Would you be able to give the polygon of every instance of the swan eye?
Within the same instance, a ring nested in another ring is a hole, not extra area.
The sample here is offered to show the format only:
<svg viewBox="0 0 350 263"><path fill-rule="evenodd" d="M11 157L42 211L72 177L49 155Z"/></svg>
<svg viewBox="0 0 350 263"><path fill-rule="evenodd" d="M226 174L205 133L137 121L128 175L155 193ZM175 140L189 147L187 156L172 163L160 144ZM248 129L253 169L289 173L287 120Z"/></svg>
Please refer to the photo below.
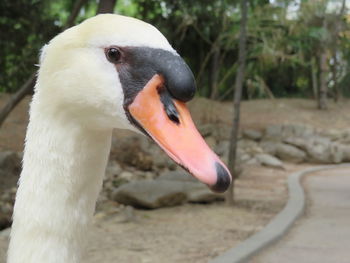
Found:
<svg viewBox="0 0 350 263"><path fill-rule="evenodd" d="M119 49L114 47L110 47L112 48L108 48L105 53L106 53L106 56L108 60L112 63L117 63L119 62L121 57L121 53Z"/></svg>

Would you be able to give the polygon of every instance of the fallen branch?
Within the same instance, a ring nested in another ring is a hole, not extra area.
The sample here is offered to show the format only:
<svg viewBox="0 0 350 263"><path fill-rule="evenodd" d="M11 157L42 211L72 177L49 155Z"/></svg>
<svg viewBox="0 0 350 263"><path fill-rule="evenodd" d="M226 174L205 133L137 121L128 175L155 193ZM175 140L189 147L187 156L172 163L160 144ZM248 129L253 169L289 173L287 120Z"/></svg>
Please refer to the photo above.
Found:
<svg viewBox="0 0 350 263"><path fill-rule="evenodd" d="M35 83L36 77L36 73L32 73L30 77L14 95L10 97L9 101L8 101L2 109L0 113L0 128L6 118L10 113L23 98L31 92Z"/></svg>

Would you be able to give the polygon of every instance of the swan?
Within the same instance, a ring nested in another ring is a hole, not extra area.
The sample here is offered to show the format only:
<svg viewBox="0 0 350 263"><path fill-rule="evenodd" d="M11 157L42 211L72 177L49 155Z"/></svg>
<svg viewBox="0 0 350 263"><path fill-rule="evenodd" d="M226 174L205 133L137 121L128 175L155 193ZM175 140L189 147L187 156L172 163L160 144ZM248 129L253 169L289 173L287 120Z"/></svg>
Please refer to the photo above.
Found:
<svg viewBox="0 0 350 263"><path fill-rule="evenodd" d="M86 240L86 234L91 223L98 194L101 187L111 145L112 130L116 128L132 130L146 135L155 142L177 163L215 191L222 192L228 188L232 179L228 170L221 160L211 151L197 131L185 103L193 98L196 89L193 74L184 61L171 46L163 35L153 26L134 18L111 14L104 14L90 18L54 37L41 51L38 76L30 108L30 117L26 135L23 163L14 209L12 227L8 252L8 263L76 263L81 262Z"/></svg>

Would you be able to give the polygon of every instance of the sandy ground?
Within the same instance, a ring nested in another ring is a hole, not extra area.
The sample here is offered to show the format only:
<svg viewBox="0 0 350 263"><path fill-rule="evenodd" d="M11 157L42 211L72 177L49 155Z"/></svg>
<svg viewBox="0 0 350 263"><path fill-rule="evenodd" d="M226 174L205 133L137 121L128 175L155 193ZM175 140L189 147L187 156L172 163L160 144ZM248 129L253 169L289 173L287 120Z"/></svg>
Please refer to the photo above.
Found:
<svg viewBox="0 0 350 263"><path fill-rule="evenodd" d="M189 204L182 206L152 210L133 210L132 220L125 220L125 213L117 209L114 213L98 213L95 218L94 226L90 233L88 250L84 262L93 263L125 262L129 263L150 262L205 262L232 247L258 231L284 206L287 196L285 183L286 175L295 170L301 168L291 165L287 165L287 171L256 167L247 167L239 180L237 180L236 203L235 207L227 207L222 202L209 205L199 205ZM7 237L0 237L0 263L4 263L7 244Z"/></svg>
<svg viewBox="0 0 350 263"><path fill-rule="evenodd" d="M129 262L205 262L237 244L261 229L284 206L287 196L285 181L288 174L293 171L305 168L305 166L286 165L286 170L278 170L267 168L250 166L245 168L243 173L236 183L236 203L234 207L228 207L220 203L208 205L187 205L156 210L134 210L133 221L125 220L125 213L119 209L106 213L97 214L93 228L90 233L90 241L85 262ZM259 100L242 103L242 127L261 129L271 123L304 123L319 127L345 128L349 120L346 114L350 109L350 103L346 102L331 106L329 111L321 112L315 109L315 102L307 100ZM26 124L28 120L27 114L29 97L16 108L0 130L0 150L22 150ZM211 103L203 99L196 99L191 105L192 116L197 122L230 123L232 115L231 103ZM0 237L0 263L4 263L5 253L7 245L7 237ZM7 95L0 95L0 106L7 100Z"/></svg>

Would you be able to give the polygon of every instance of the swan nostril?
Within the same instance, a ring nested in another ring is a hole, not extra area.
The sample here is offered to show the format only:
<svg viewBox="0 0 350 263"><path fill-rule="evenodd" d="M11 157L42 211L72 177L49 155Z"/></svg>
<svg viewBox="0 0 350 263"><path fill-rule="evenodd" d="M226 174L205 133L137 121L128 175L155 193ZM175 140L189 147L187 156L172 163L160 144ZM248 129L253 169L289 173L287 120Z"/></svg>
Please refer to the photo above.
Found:
<svg viewBox="0 0 350 263"><path fill-rule="evenodd" d="M178 116L172 113L168 114L168 111L167 114L170 120L176 123L176 124L180 124L180 120L179 120Z"/></svg>
<svg viewBox="0 0 350 263"><path fill-rule="evenodd" d="M158 89L158 93L160 97L161 102L163 103L164 109L169 119L173 122L177 124L180 124L179 114L169 93L164 86L163 88Z"/></svg>

